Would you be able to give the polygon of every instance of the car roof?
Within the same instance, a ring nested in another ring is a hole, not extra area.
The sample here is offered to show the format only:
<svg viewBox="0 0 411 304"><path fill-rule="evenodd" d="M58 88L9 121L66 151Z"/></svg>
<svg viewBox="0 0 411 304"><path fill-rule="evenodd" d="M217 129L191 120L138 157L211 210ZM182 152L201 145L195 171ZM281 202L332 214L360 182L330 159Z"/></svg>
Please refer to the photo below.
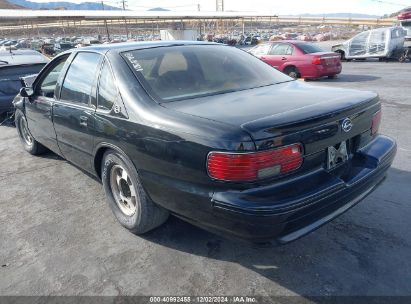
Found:
<svg viewBox="0 0 411 304"><path fill-rule="evenodd" d="M268 41L265 43L281 43L298 44L303 44L312 43L310 42L298 40L276 40L274 41Z"/></svg>
<svg viewBox="0 0 411 304"><path fill-rule="evenodd" d="M153 41L131 42L117 43L105 44L101 44L84 47L77 49L80 50L87 50L99 52L104 53L108 51L114 51L119 53L121 52L139 49L151 48L156 47L166 47L186 45L224 45L222 44L209 42L199 41L193 41L176 40L172 41Z"/></svg>
<svg viewBox="0 0 411 304"><path fill-rule="evenodd" d="M49 59L40 53L36 51L32 50L12 50L11 52L8 50L0 50L0 67L7 66L25 65L36 64L40 64L44 63L45 64L49 62Z"/></svg>

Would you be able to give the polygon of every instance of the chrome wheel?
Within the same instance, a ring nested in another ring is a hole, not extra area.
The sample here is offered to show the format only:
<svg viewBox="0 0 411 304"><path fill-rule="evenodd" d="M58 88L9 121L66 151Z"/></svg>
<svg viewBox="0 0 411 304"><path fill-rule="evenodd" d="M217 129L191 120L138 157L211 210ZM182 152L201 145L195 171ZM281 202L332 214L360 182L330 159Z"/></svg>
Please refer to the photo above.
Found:
<svg viewBox="0 0 411 304"><path fill-rule="evenodd" d="M295 70L291 70L288 75L293 78L296 79L298 78L298 72Z"/></svg>
<svg viewBox="0 0 411 304"><path fill-rule="evenodd" d="M119 208L125 215L130 216L136 213L137 209L137 196L135 188L130 177L128 173L122 166L118 165L114 165L111 169L110 176L110 187L115 200Z"/></svg>
<svg viewBox="0 0 411 304"><path fill-rule="evenodd" d="M20 120L20 133L22 138L25 143L29 146L33 145L33 139L28 129L26 120L22 117Z"/></svg>

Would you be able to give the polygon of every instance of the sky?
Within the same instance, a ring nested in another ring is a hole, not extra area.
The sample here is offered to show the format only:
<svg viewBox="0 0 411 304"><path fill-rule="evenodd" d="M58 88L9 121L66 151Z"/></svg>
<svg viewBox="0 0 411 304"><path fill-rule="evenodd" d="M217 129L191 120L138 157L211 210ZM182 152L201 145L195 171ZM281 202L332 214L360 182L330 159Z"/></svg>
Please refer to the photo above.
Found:
<svg viewBox="0 0 411 304"><path fill-rule="evenodd" d="M224 0L225 11L233 10L238 11L254 11L268 13L276 15L295 15L307 13L316 14L339 13L360 13L381 16L385 14L390 14L411 5L411 0L347 0L290 0L284 1L268 0ZM201 11L215 11L216 0L126 0L129 9L140 10L145 10L155 7L161 7L177 11L196 11L199 3ZM110 5L118 5L121 0L104 0L104 3ZM89 1L92 2L99 2L102 0L59 0L62 1L68 1L77 3ZM39 2L49 2L58 0L31 0Z"/></svg>

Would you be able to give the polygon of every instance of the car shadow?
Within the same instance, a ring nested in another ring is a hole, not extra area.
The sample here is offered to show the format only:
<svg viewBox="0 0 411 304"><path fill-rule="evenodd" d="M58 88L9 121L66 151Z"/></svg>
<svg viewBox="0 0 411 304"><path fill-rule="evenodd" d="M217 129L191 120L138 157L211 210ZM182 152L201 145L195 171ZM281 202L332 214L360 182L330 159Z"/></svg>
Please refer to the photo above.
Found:
<svg viewBox="0 0 411 304"><path fill-rule="evenodd" d="M0 126L2 126L14 128L15 126L14 118L14 114L10 116L3 113L4 114L0 114Z"/></svg>
<svg viewBox="0 0 411 304"><path fill-rule="evenodd" d="M95 181L101 184L101 182L100 178L97 177L90 173L84 169L78 166L77 165L67 161L66 159L59 155L49 150L42 154L36 155L36 157L47 159L51 159L60 161L67 162Z"/></svg>
<svg viewBox="0 0 411 304"><path fill-rule="evenodd" d="M339 74L336 79L332 79L324 78L326 79L321 79L321 82L331 82L329 83L336 82L345 82L349 83L354 82L362 82L373 81L381 78L381 77L370 75L349 74L348 74Z"/></svg>
<svg viewBox="0 0 411 304"><path fill-rule="evenodd" d="M410 241L410 232L405 223L409 221L410 208L405 197L411 194L406 185L411 179L411 172L391 168L387 179L364 201L337 219L305 237L287 245L265 248L254 246L250 244L223 238L193 226L175 217L171 217L166 224L142 237L148 241L173 249L207 258L235 263L240 267L244 267L285 288L292 293L303 296L316 302L318 296L343 295L400 295L411 294L411 286L401 283L409 277L411 266L402 264L406 259L411 248ZM266 290L268 295L275 294L275 290Z"/></svg>

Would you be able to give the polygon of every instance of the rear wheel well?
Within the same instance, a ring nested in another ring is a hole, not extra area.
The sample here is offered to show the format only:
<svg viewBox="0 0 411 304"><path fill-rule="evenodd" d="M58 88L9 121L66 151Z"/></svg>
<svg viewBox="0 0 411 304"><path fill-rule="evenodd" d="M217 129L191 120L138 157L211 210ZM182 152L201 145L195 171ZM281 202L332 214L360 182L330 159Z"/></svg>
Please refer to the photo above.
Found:
<svg viewBox="0 0 411 304"><path fill-rule="evenodd" d="M301 77L301 75L297 67L293 65L289 65L287 66L283 69L283 72L288 75L291 73L289 72L295 71L297 74L295 78L297 78Z"/></svg>
<svg viewBox="0 0 411 304"><path fill-rule="evenodd" d="M101 179L102 162L105 152L111 148L108 147L101 147L97 152L95 155L94 160L94 166L97 176Z"/></svg>

